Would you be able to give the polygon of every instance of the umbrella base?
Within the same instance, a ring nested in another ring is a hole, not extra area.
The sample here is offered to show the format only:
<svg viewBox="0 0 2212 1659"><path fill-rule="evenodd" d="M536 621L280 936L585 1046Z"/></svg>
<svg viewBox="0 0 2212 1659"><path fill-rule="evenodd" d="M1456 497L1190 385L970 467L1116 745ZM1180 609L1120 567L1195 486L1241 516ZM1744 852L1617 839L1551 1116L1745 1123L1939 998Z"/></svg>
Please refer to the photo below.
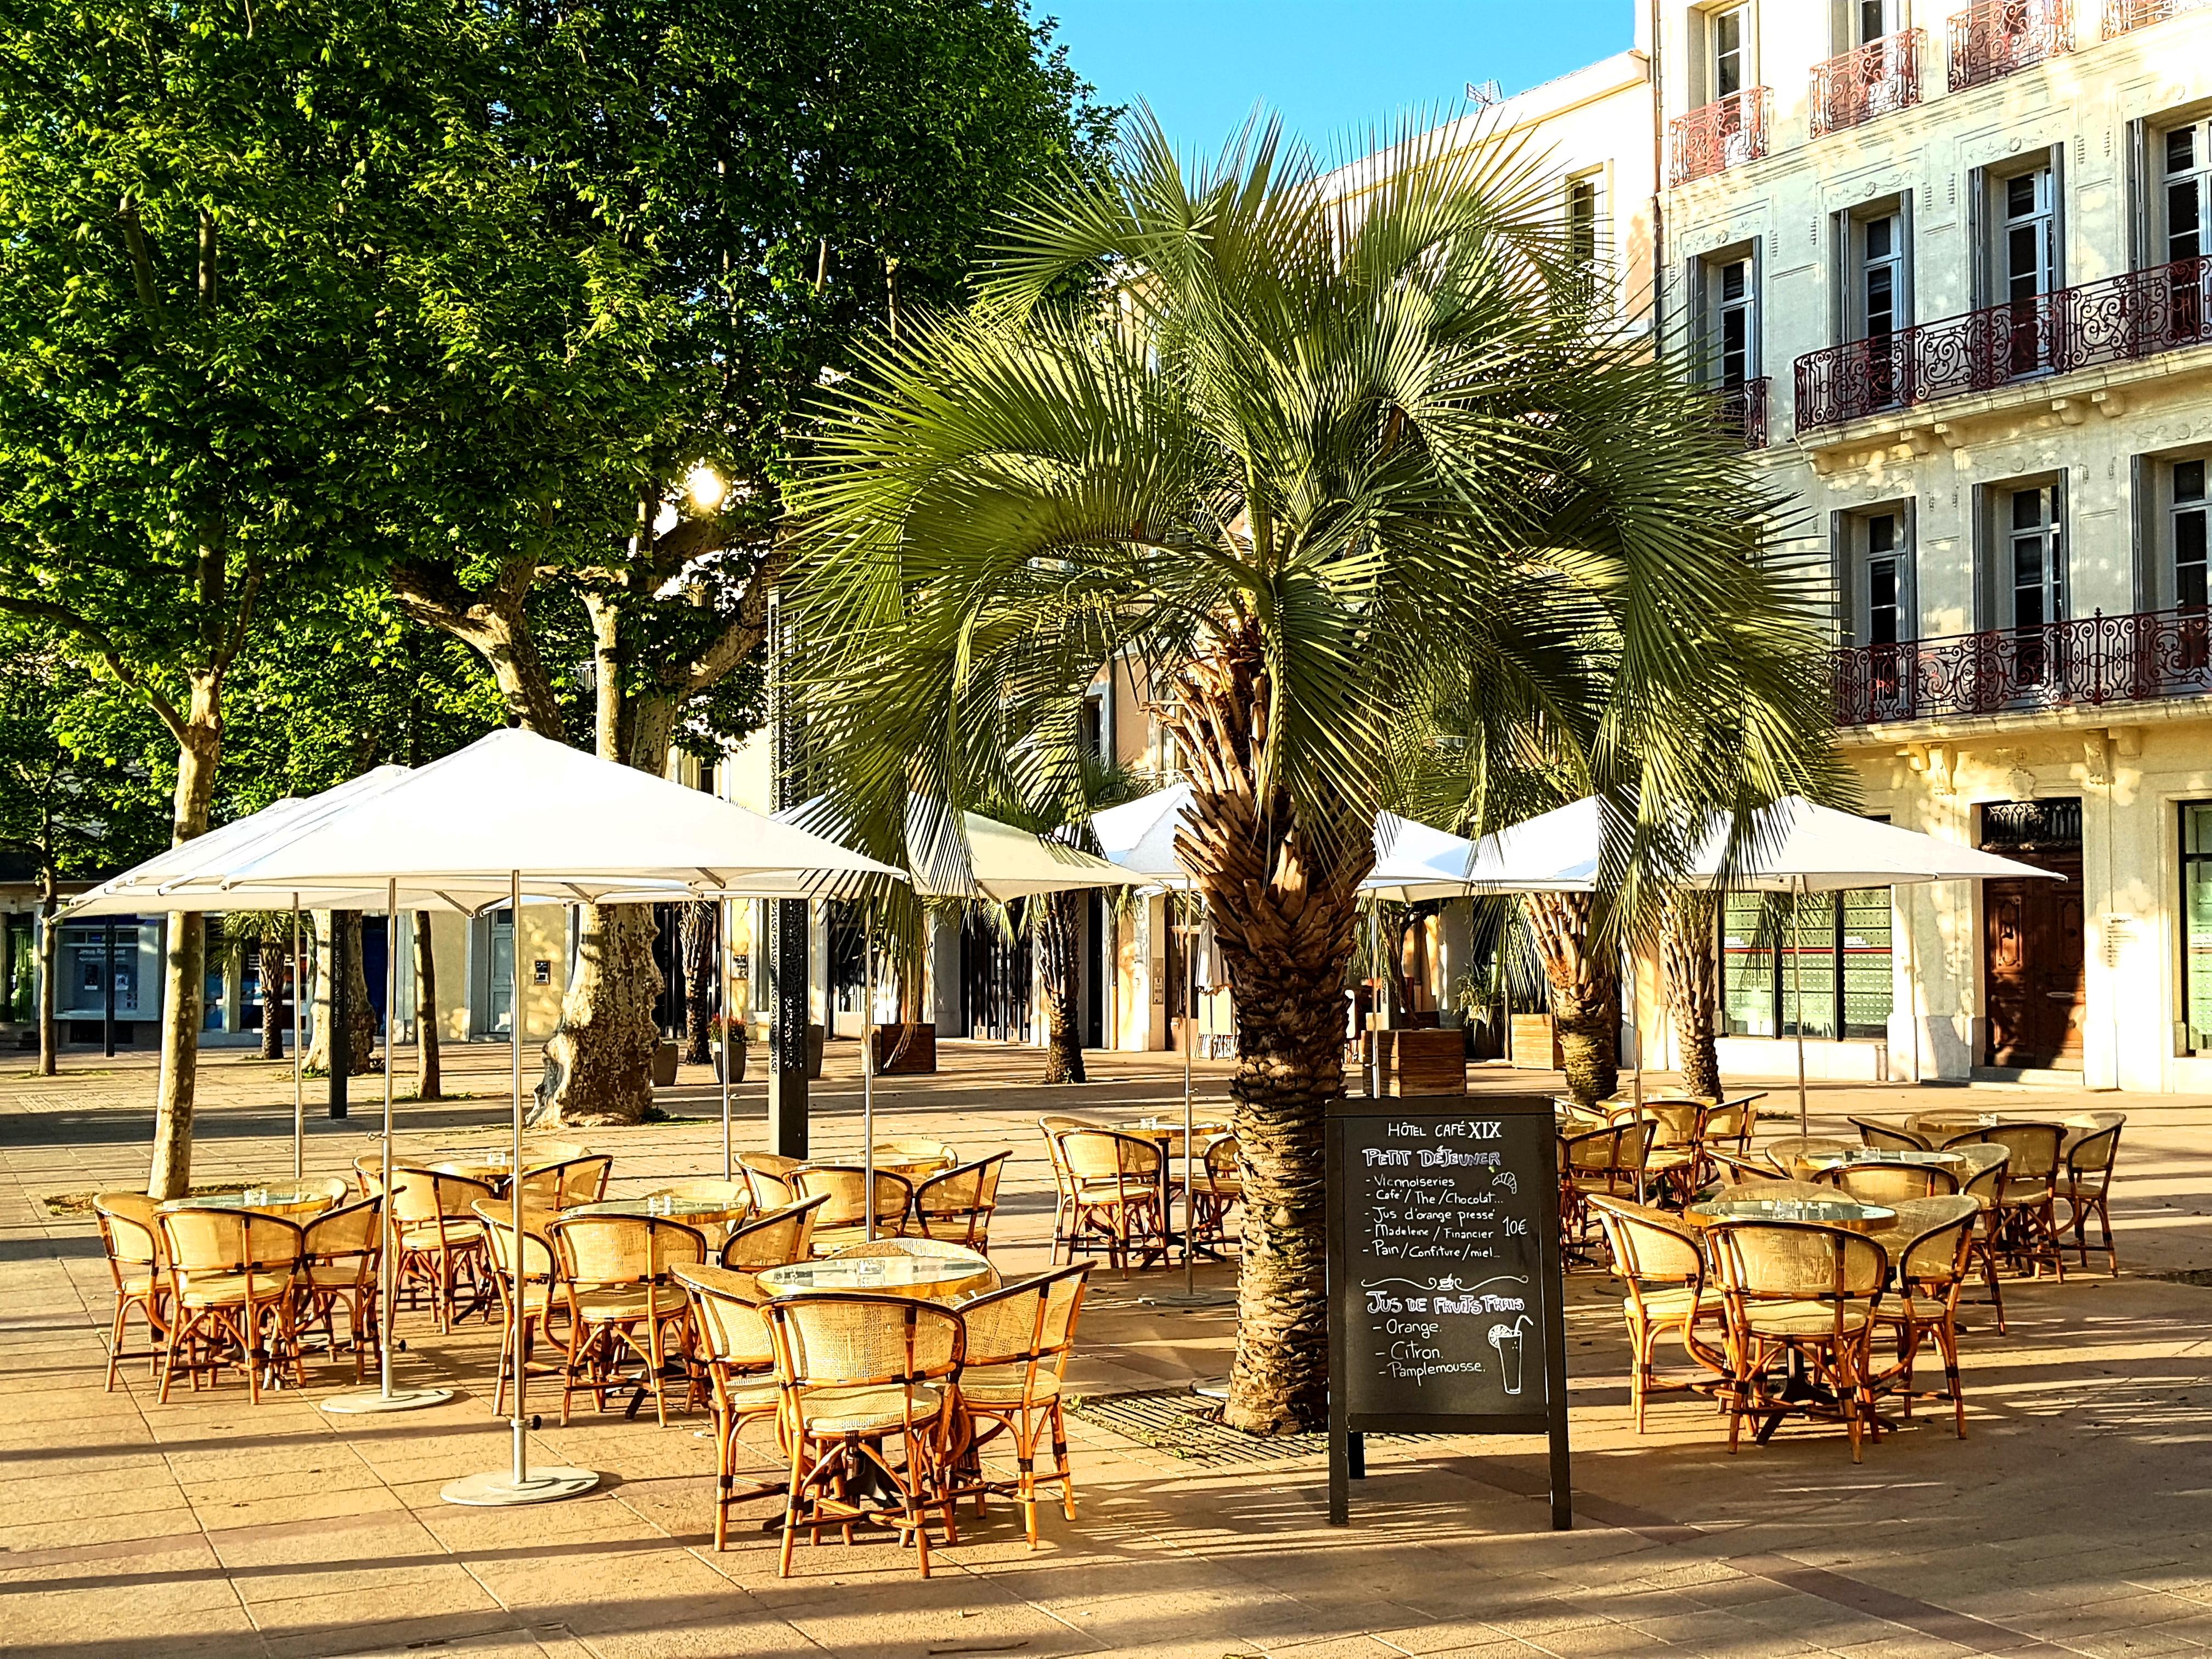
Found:
<svg viewBox="0 0 2212 1659"><path fill-rule="evenodd" d="M1198 1289L1188 1291L1180 1291L1149 1292L1136 1298L1139 1304L1167 1310L1193 1310L1218 1308L1233 1305L1237 1302L1237 1293L1232 1289Z"/></svg>
<svg viewBox="0 0 2212 1659"><path fill-rule="evenodd" d="M478 1507L519 1506L559 1500L587 1493L597 1486L601 1477L595 1472L564 1466L550 1466L533 1469L525 1480L517 1482L509 1470L472 1475L449 1483L441 1490L441 1500L459 1505Z"/></svg>
<svg viewBox="0 0 2212 1659"><path fill-rule="evenodd" d="M418 1409L446 1403L456 1396L454 1389L431 1388L396 1389L387 1394L378 1390L337 1395L320 1402L320 1410L331 1414L370 1414Z"/></svg>

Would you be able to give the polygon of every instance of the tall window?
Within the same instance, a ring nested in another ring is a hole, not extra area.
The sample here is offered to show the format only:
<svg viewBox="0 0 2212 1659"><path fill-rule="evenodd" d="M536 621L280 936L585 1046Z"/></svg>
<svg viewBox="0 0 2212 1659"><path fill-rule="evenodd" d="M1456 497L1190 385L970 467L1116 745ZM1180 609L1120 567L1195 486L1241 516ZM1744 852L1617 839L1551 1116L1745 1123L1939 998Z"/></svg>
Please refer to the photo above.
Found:
<svg viewBox="0 0 2212 1659"><path fill-rule="evenodd" d="M1756 296L1753 279L1753 262L1748 256L1729 259L1711 268L1709 278L1711 298L1710 371L1716 383L1725 388L1738 388L1757 375Z"/></svg>
<svg viewBox="0 0 2212 1659"><path fill-rule="evenodd" d="M1867 542L1864 634L1866 642L1872 645L1894 645L1911 636L1906 630L1905 566L1902 514L1895 511L1870 515L1865 521Z"/></svg>
<svg viewBox="0 0 2212 1659"><path fill-rule="evenodd" d="M2212 206L2212 121L2202 121L2167 130L2159 137L2163 165L2163 186L2160 200L2163 259L2166 262L2196 259L2206 252L2206 210Z"/></svg>
<svg viewBox="0 0 2212 1659"><path fill-rule="evenodd" d="M1899 216L1892 214L1860 222L1856 228L1859 255L1857 292L1858 320L1863 337L1873 340L1885 339L1900 325L1904 285L1904 247Z"/></svg>
<svg viewBox="0 0 2212 1659"><path fill-rule="evenodd" d="M1794 927L1790 900L1730 894L1723 915L1723 1017L1727 1034L1765 1036L1795 1036L1802 1022L1803 1036L1818 1038L1869 1039L1886 1036L1893 1004L1891 890L1881 888L1805 896L1797 902Z"/></svg>
<svg viewBox="0 0 2212 1659"><path fill-rule="evenodd" d="M1600 179L1594 173L1569 179L1566 187L1566 225L1571 257L1585 265L1595 264L1599 251Z"/></svg>
<svg viewBox="0 0 2212 1659"><path fill-rule="evenodd" d="M1995 269L2002 299L2012 310L2007 323L2011 373L2025 374L2045 366L2049 361L2050 331L2042 300L2058 286L2057 234L2054 173L2047 164L1996 181L1998 222Z"/></svg>
<svg viewBox="0 0 2212 1659"><path fill-rule="evenodd" d="M2173 462L2170 472L2172 500L2169 514L2167 544L2172 556L2175 605L2181 607L2203 609L2212 599L2208 591L2208 517L2212 515L2212 504L2207 501L2207 463L2200 458Z"/></svg>
<svg viewBox="0 0 2212 1659"><path fill-rule="evenodd" d="M2183 933L2183 1018L2185 1052L2193 1055L2212 1052L2212 803L2197 802L2181 805L2181 903Z"/></svg>
<svg viewBox="0 0 2212 1659"><path fill-rule="evenodd" d="M1900 0L1859 0L1856 8L1857 37L1854 46L1864 46L1899 31L1901 25L1899 19Z"/></svg>
<svg viewBox="0 0 2212 1659"><path fill-rule="evenodd" d="M2011 587L2011 625L2021 629L2038 629L2065 618L2066 577L2059 486L2052 484L2008 492L2007 544Z"/></svg>
<svg viewBox="0 0 2212 1659"><path fill-rule="evenodd" d="M1743 90L1747 82L1746 51L1749 7L1738 7L1712 15L1710 25L1712 50L1711 62L1713 100L1731 96Z"/></svg>

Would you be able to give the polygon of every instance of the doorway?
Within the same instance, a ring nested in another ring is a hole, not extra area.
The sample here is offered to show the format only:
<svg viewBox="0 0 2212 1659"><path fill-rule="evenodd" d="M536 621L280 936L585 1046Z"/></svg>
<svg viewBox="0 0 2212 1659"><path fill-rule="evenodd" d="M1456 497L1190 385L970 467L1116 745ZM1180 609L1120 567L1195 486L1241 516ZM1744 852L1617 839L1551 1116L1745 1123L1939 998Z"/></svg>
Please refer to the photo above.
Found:
<svg viewBox="0 0 2212 1659"><path fill-rule="evenodd" d="M1986 803L1982 808L1982 848L2062 876L2060 882L2030 878L1991 880L1984 884L1984 971L1987 1033L1983 1063L2002 1069L2081 1070L2086 1002L2081 800L2076 798Z"/></svg>

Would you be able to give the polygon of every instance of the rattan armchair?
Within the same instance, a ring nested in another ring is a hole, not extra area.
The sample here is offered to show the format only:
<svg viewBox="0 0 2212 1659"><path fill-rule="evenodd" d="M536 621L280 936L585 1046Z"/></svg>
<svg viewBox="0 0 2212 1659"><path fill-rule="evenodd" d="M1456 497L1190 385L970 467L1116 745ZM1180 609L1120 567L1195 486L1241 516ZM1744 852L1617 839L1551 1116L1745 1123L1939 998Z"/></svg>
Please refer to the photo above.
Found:
<svg viewBox="0 0 2212 1659"><path fill-rule="evenodd" d="M951 1464L962 1426L954 1385L964 1353L964 1328L957 1311L931 1303L898 1297L839 1294L793 1297L768 1304L781 1389L781 1431L790 1462L779 1574L790 1576L793 1547L802 1531L818 1541L822 1530L870 1523L890 1526L916 1546L921 1574L929 1576L929 1527L942 1523L948 1542L957 1541ZM853 1492L868 1475L896 1494L896 1504L884 1508L856 1501Z"/></svg>
<svg viewBox="0 0 2212 1659"><path fill-rule="evenodd" d="M727 1549L731 1511L736 1502L785 1490L783 1480L763 1481L741 1493L735 1489L736 1447L746 1426L777 1418L782 1392L775 1375L775 1349L766 1312L768 1299L749 1273L711 1266L676 1267L674 1275L690 1294L696 1350L709 1388L717 1451L715 1549Z"/></svg>
<svg viewBox="0 0 2212 1659"><path fill-rule="evenodd" d="M1810 1154L1842 1157L1852 1151L1851 1142L1835 1137L1814 1135L1789 1135L1774 1138L1760 1149L1775 1170L1787 1179L1812 1182L1821 1171L1808 1160Z"/></svg>
<svg viewBox="0 0 2212 1659"><path fill-rule="evenodd" d="M825 1196L800 1200L759 1214L732 1229L718 1255L724 1268L750 1273L805 1261L811 1255L814 1218L829 1200Z"/></svg>
<svg viewBox="0 0 2212 1659"><path fill-rule="evenodd" d="M2108 1206L2110 1187L2122 1125L2116 1123L2081 1136L2065 1150L2057 1195L2069 1205L2065 1230L2071 1231L2083 1270L2087 1267L2087 1222L2093 1214L2099 1222L2111 1276L2118 1277L2117 1255Z"/></svg>
<svg viewBox="0 0 2212 1659"><path fill-rule="evenodd" d="M466 1176L419 1167L394 1165L389 1203L392 1223L398 1237L398 1254L395 1264L397 1285L412 1302L423 1289L428 1290L438 1330L448 1334L462 1307L461 1291L468 1291L467 1311L490 1303L483 1279L485 1257L483 1236L473 1206L495 1198L492 1186Z"/></svg>
<svg viewBox="0 0 2212 1659"><path fill-rule="evenodd" d="M1104 1248L1109 1262L1127 1277L1133 1254L1144 1267L1166 1254L1162 1184L1164 1152L1156 1141L1114 1130L1093 1127L1061 1131L1055 1138L1070 1180L1073 1199L1068 1243L1070 1254L1095 1242Z"/></svg>
<svg viewBox="0 0 2212 1659"><path fill-rule="evenodd" d="M1701 1186L1715 1177L1719 1157L1747 1158L1756 1114L1752 1102L1759 1097L1753 1096L1733 1101L1707 1103L1698 1143L1699 1160L1692 1178L1694 1183Z"/></svg>
<svg viewBox="0 0 2212 1659"><path fill-rule="evenodd" d="M1946 1399L1953 1406L1956 1437L1966 1437L1966 1422L1958 1350L1957 1309L1972 1259L1980 1208L1972 1199L1956 1195L1921 1206L1923 1212L1949 1212L1917 1230L1895 1257L1895 1299L1874 1312L1878 1332L1895 1334L1898 1353L1897 1365L1875 1378L1876 1393L1897 1395L1909 1419L1915 1398ZM1947 1389L1939 1394L1919 1393L1911 1387L1914 1362L1921 1347L1932 1340L1944 1366Z"/></svg>
<svg viewBox="0 0 2212 1659"><path fill-rule="evenodd" d="M689 1352L690 1296L672 1275L675 1267L703 1265L708 1257L705 1237L691 1227L659 1217L568 1214L555 1218L546 1226L558 1279L557 1294L568 1319L563 1371L562 1424L569 1423L574 1395L580 1387L592 1394L596 1409L605 1412L608 1393L623 1386L624 1357L635 1358L643 1368L637 1387L653 1395L658 1423L666 1425L665 1375L669 1364Z"/></svg>
<svg viewBox="0 0 2212 1659"><path fill-rule="evenodd" d="M922 1237L962 1243L980 1251L988 1251L989 1229L997 1205L998 1188L1011 1152L1002 1152L949 1169L922 1181L915 1189L913 1202L914 1218Z"/></svg>
<svg viewBox="0 0 2212 1659"><path fill-rule="evenodd" d="M872 1203L868 1196L870 1171L863 1164L807 1164L792 1171L789 1179L793 1192L800 1199L823 1197L828 1200L815 1219L814 1249L823 1255L840 1245L871 1237L896 1236L903 1232L914 1198L914 1184L902 1176L882 1170L873 1170Z"/></svg>
<svg viewBox="0 0 2212 1659"><path fill-rule="evenodd" d="M1239 1159L1240 1142L1235 1134L1220 1134L1206 1144L1194 1171L1194 1188L1186 1196L1186 1212L1194 1248L1212 1251L1212 1247L1231 1245L1238 1242L1230 1237L1228 1221L1231 1212L1243 1205L1243 1191Z"/></svg>
<svg viewBox="0 0 2212 1659"><path fill-rule="evenodd" d="M1736 1450L1744 1417L1756 1419L1754 1439L1763 1444L1784 1416L1808 1409L1814 1401L1787 1392L1774 1373L1778 1362L1794 1362L1817 1382L1826 1382L1846 1427L1854 1463L1862 1460L1862 1435L1878 1436L1880 1425L1874 1411L1871 1344L1875 1310L1889 1277L1889 1261L1882 1245L1863 1235L1820 1224L1760 1220L1720 1222L1706 1231L1707 1248L1723 1295L1730 1375L1723 1394L1729 1414L1729 1450Z"/></svg>
<svg viewBox="0 0 2212 1659"><path fill-rule="evenodd" d="M1063 1249L1073 1258L1074 1187L1059 1139L1063 1133L1095 1127L1089 1121L1064 1115L1046 1115L1036 1120L1047 1149L1054 1182L1055 1203L1052 1260L1056 1265L1060 1260Z"/></svg>
<svg viewBox="0 0 2212 1659"><path fill-rule="evenodd" d="M1942 1165L1877 1160L1859 1160L1821 1170L1818 1178L1829 1182L1856 1200L1872 1205L1884 1206L1958 1194L1958 1176Z"/></svg>
<svg viewBox="0 0 2212 1659"><path fill-rule="evenodd" d="M1091 1263L1082 1263L1005 1286L960 1304L967 1342L957 1390L970 1427L957 1496L974 1495L980 1511L989 1492L1010 1495L1022 1506L1030 1548L1038 1547L1036 1506L1039 1488L1058 1486L1065 1518L1075 1520L1075 1499L1061 1406L1065 1372ZM1013 1442L1017 1475L1012 1481L990 1479L981 1466L981 1449L1002 1431ZM1048 1431L1053 1461L1045 1473L1037 1472L1039 1444Z"/></svg>
<svg viewBox="0 0 2212 1659"><path fill-rule="evenodd" d="M522 1370L526 1377L532 1374L550 1377L562 1373L563 1366L550 1362L533 1366L532 1354L539 1340L553 1344L551 1324L556 1308L555 1298L556 1263L551 1243L543 1228L555 1218L551 1211L526 1209L522 1260L523 1287ZM483 1228L498 1301L501 1340L493 1411L495 1417L506 1414L506 1392L514 1351L514 1236L511 1200L503 1199L479 1202L475 1209Z"/></svg>
<svg viewBox="0 0 2212 1659"><path fill-rule="evenodd" d="M750 1188L757 1212L777 1209L792 1203L797 1195L789 1181L790 1175L806 1161L803 1159L763 1152L738 1153L736 1161Z"/></svg>
<svg viewBox="0 0 2212 1659"><path fill-rule="evenodd" d="M602 1200L613 1161L611 1155L586 1155L527 1168L520 1179L526 1208L551 1212Z"/></svg>
<svg viewBox="0 0 2212 1659"><path fill-rule="evenodd" d="M1658 1125L1654 1119L1627 1119L1598 1128L1560 1137L1559 1144L1562 1241L1566 1253L1586 1259L1595 1254L1596 1241L1586 1199L1595 1194L1641 1203L1644 1196L1644 1168Z"/></svg>
<svg viewBox="0 0 2212 1659"><path fill-rule="evenodd" d="M1604 1231L1612 1258L1612 1271L1626 1284L1623 1310L1632 1342L1632 1401L1638 1434L1645 1431L1648 1398L1652 1392L1698 1391L1711 1394L1727 1374L1724 1328L1719 1298L1705 1291L1705 1264L1699 1240L1676 1216L1599 1194L1590 1194L1585 1201ZM1703 1376L1662 1382L1655 1366L1658 1338L1671 1331L1679 1334L1687 1354L1710 1374ZM1700 1340L1701 1326L1724 1346L1717 1347Z"/></svg>
<svg viewBox="0 0 2212 1659"><path fill-rule="evenodd" d="M1642 1103L1611 1108L1608 1119L1615 1124L1646 1118L1653 1123L1653 1134L1643 1164L1644 1194L1648 1196L1656 1192L1663 1204L1670 1200L1677 1209L1686 1204L1702 1166L1706 1122L1711 1108L1694 1098L1652 1098Z"/></svg>
<svg viewBox="0 0 2212 1659"><path fill-rule="evenodd" d="M114 1295L106 1387L111 1393L115 1387L119 1363L125 1358L147 1358L153 1375L157 1376L167 1321L163 1308L168 1288L155 1201L142 1192L119 1191L97 1194L92 1201L113 1284ZM144 1355L126 1354L124 1346L127 1316L136 1308L149 1327L149 1346Z"/></svg>
<svg viewBox="0 0 2212 1659"><path fill-rule="evenodd" d="M246 1372L251 1401L259 1403L263 1370L289 1361L296 1383L302 1383L294 1333L295 1279L301 1255L302 1228L289 1219L234 1209L179 1207L157 1212L169 1285L170 1321L165 1334L160 1399L165 1404L181 1364L197 1392L204 1372L212 1386L227 1364L240 1364Z"/></svg>
<svg viewBox="0 0 2212 1659"><path fill-rule="evenodd" d="M2049 1261L2057 1279L2063 1282L2064 1265L2056 1210L2064 1127L2052 1121L2002 1122L1953 1139L1950 1146L1970 1142L2005 1146L2009 1155L1996 1191L1994 1249L2016 1267L2039 1276L2042 1263Z"/></svg>
<svg viewBox="0 0 2212 1659"><path fill-rule="evenodd" d="M1974 1234L1973 1255L1980 1263L2000 1335L2008 1334L1996 1261L1996 1242L2000 1219L1999 1200L2009 1153L2006 1158L1974 1172L1963 1184L1960 1194L1975 1200L1982 1223Z"/></svg>
<svg viewBox="0 0 2212 1659"><path fill-rule="evenodd" d="M1846 1120L1859 1131L1862 1144L1869 1147L1892 1150L1932 1150L1933 1143L1929 1138L1899 1126L1853 1115Z"/></svg>
<svg viewBox="0 0 2212 1659"><path fill-rule="evenodd" d="M380 1340L377 1272L383 1234L381 1199L371 1198L324 1212L303 1226L295 1325L302 1335L319 1325L327 1352L335 1358L339 1349L335 1326L338 1310L344 1310L357 1382L363 1379L366 1360Z"/></svg>

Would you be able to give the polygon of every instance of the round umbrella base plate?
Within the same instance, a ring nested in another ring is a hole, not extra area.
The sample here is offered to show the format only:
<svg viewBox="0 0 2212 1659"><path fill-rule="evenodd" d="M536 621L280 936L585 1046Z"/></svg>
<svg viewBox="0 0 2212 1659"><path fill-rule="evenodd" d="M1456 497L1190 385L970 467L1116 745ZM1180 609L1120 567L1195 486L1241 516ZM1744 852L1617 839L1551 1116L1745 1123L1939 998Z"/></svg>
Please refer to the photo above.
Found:
<svg viewBox="0 0 2212 1659"><path fill-rule="evenodd" d="M1195 1289L1188 1292L1181 1291L1149 1292L1138 1297L1139 1304L1166 1310L1194 1310L1213 1309L1235 1305L1239 1298L1234 1289Z"/></svg>
<svg viewBox="0 0 2212 1659"><path fill-rule="evenodd" d="M418 1409L443 1404L456 1397L454 1389L431 1388L396 1389L388 1394L378 1390L337 1395L320 1402L320 1410L335 1415L370 1414Z"/></svg>
<svg viewBox="0 0 2212 1659"><path fill-rule="evenodd" d="M450 1482L441 1490L441 1498L448 1503L473 1507L501 1507L532 1504L571 1498L588 1492L597 1486L601 1477L595 1472L564 1466L534 1468L525 1480L516 1482L510 1469L474 1475Z"/></svg>

